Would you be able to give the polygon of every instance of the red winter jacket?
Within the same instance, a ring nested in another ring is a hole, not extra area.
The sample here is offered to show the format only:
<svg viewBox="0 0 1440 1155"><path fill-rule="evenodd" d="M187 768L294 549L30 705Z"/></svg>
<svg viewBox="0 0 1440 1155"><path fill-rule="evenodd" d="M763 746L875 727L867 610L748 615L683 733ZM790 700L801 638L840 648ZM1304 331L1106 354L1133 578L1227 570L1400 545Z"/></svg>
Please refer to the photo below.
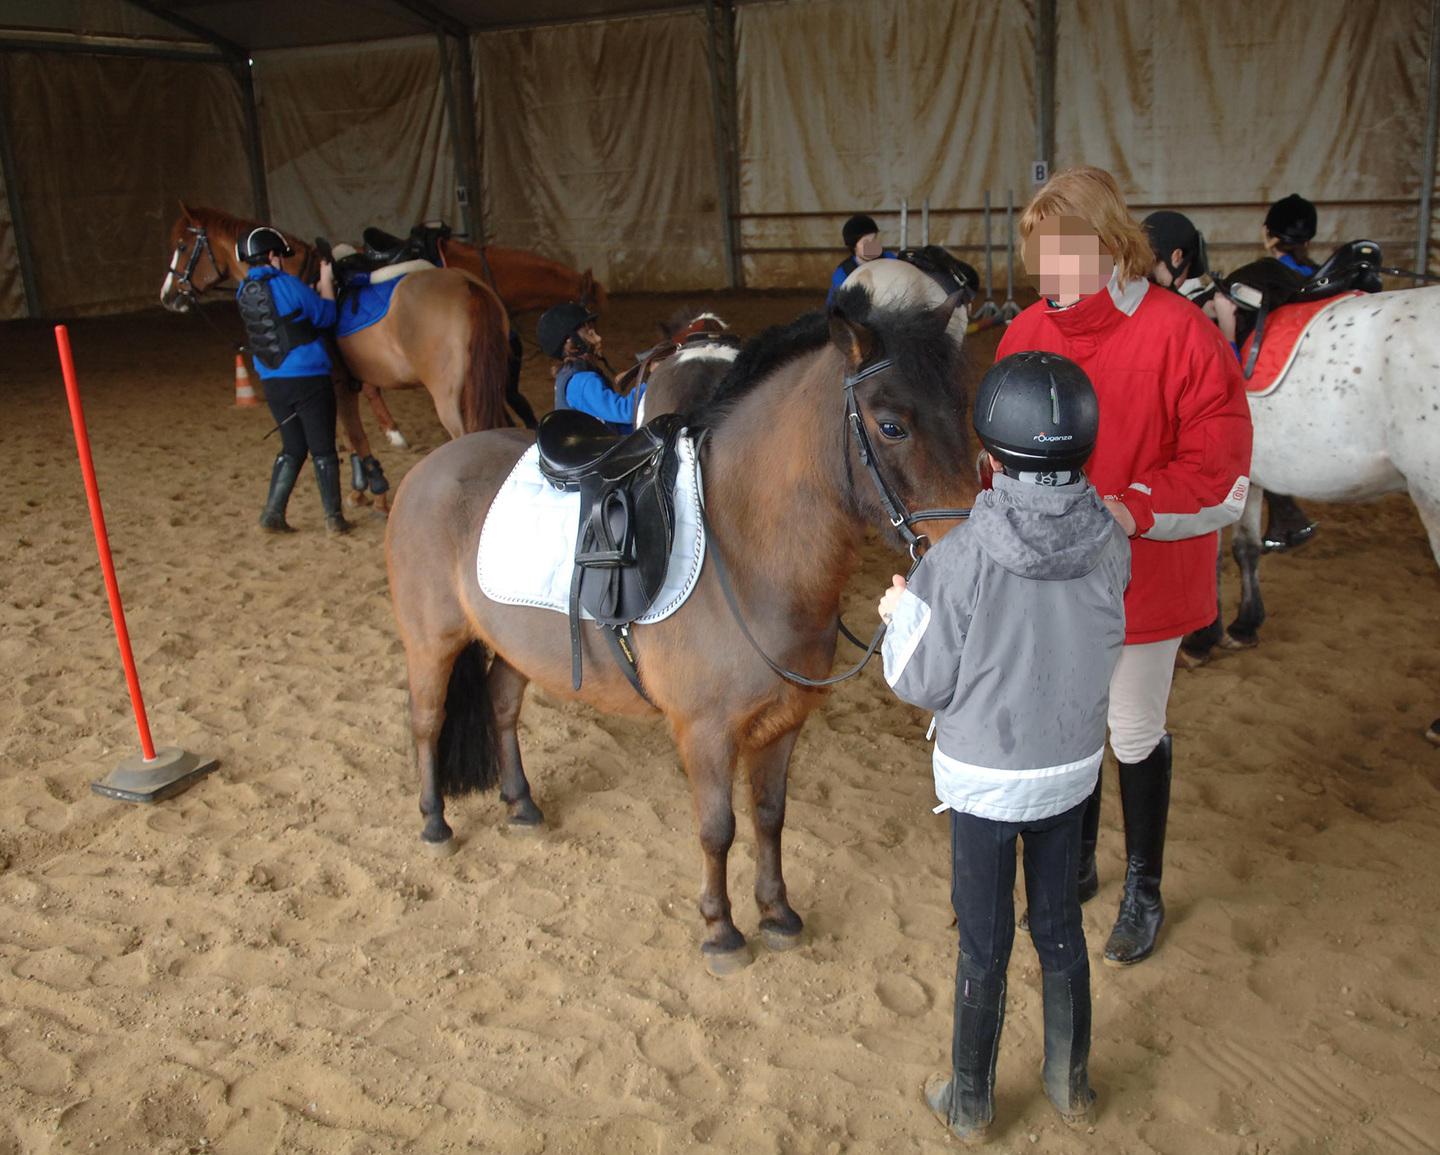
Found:
<svg viewBox="0 0 1440 1155"><path fill-rule="evenodd" d="M1119 497L1136 520L1131 581L1126 597L1126 644L1142 644L1176 637L1209 624L1216 615L1216 530L1239 519L1247 495L1252 433L1248 404L1236 358L1216 328L1193 303L1139 279L1122 286L1112 277L1109 287L1065 309L1041 300L1014 319L998 348L997 359L1026 349L1056 352L1076 361L1088 374L1098 394L1101 418L1098 442L1085 471L1103 497Z"/></svg>

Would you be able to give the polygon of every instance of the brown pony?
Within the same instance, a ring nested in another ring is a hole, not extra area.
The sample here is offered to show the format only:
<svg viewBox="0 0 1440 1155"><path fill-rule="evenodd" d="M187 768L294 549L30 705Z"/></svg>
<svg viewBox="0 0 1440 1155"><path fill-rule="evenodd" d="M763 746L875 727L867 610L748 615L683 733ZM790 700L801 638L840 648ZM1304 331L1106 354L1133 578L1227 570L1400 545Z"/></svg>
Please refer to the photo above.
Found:
<svg viewBox="0 0 1440 1155"><path fill-rule="evenodd" d="M459 269L429 269L407 275L396 289L384 319L335 342L352 378L378 388L425 386L432 396L440 421L452 438L502 423L507 379L509 324L503 305L491 289ZM204 290L226 280L240 280L246 271L236 257L235 242L258 224L213 209L188 208L182 203L182 214L172 228L173 256L161 294L162 304L175 311L186 311ZM370 458L355 391L337 379L337 407L353 452ZM302 276L319 265L312 247L285 233L295 254L284 262L285 270Z"/></svg>
<svg viewBox="0 0 1440 1155"><path fill-rule="evenodd" d="M824 678L834 659L840 597L868 528L888 524L882 485L902 504L968 501L974 489L959 342L945 330L954 304L894 311L875 307L864 287L848 288L830 319L816 312L762 336L745 349L707 405L689 418L692 431L707 430L701 454L709 532L702 575L690 598L667 620L633 629L639 673L653 706L636 694L594 629L583 630L584 688L572 691L567 619L554 611L493 603L481 591L475 569L478 543L490 504L534 435L518 430L494 431L443 445L412 469L400 487L387 531L386 552L392 599L406 653L412 729L419 764L422 841L444 853L453 848L443 798L499 784L511 823L530 827L543 822L522 766L517 724L527 683L607 712L666 716L690 780L705 866L700 909L707 927L702 950L712 971L725 974L749 961L747 943L731 917L726 861L735 833L731 785L737 762L747 769L757 847L756 893L762 936L773 950L798 944L803 923L788 901L780 860L788 764L802 724L824 695L792 677ZM717 557L731 575L736 605L730 608L717 573ZM788 671L779 677L756 647Z"/></svg>
<svg viewBox="0 0 1440 1155"><path fill-rule="evenodd" d="M512 315L531 310L542 309L567 301L581 301L603 315L608 303L606 291L587 268L582 274L563 264L526 250L490 245L481 248L453 239L444 239L440 246L443 259L447 267L461 268L490 285Z"/></svg>

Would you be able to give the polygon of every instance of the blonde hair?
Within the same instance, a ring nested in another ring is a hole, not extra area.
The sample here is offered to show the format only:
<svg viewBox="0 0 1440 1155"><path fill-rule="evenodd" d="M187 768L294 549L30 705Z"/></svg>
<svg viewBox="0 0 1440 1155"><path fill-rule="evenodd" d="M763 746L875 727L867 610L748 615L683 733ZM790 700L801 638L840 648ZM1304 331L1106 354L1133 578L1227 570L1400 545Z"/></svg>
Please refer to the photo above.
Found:
<svg viewBox="0 0 1440 1155"><path fill-rule="evenodd" d="M1037 191L1023 211L1018 225L1023 244L1042 220L1060 216L1075 216L1089 224L1116 262L1122 282L1147 278L1156 259L1144 229L1130 214L1118 185L1110 173L1094 166L1077 166L1057 173Z"/></svg>

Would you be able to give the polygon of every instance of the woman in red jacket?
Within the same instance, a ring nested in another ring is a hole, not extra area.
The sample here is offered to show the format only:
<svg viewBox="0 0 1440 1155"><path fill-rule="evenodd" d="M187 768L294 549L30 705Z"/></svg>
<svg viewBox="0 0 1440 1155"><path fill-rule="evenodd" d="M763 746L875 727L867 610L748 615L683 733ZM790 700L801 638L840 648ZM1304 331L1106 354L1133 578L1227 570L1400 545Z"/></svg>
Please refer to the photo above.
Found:
<svg viewBox="0 0 1440 1155"><path fill-rule="evenodd" d="M1130 215L1113 176L1095 167L1079 167L1056 174L1032 199L1019 221L1026 267L1038 279L1041 299L1013 321L998 348L997 360L1026 349L1054 352L1078 362L1094 384L1100 404L1100 433L1086 472L1132 541L1132 575L1126 598L1126 644L1111 682L1108 712L1110 742L1119 766L1128 869L1118 917L1105 949L1105 962L1125 966L1150 956L1165 916L1160 889L1171 774L1171 741L1164 724L1176 653L1184 634L1210 623L1215 614L1217 530L1239 518L1247 492L1252 433L1248 406L1235 356L1212 322L1180 296L1158 290L1146 280L1153 258L1145 232ZM1094 854L1098 831L1100 792L1098 783L1087 807L1079 882L1082 902L1098 891Z"/></svg>

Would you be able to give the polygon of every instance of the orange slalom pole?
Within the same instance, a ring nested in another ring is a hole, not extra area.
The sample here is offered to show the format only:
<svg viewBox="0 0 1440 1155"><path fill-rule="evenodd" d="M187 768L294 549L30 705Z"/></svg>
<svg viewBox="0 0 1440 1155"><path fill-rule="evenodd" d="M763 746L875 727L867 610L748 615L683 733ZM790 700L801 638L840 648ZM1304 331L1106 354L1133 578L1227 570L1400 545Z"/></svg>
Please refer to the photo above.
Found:
<svg viewBox="0 0 1440 1155"><path fill-rule="evenodd" d="M75 440L102 571L127 685L145 760L152 763L156 756L112 557L74 365L67 326L57 325L55 332Z"/></svg>
<svg viewBox="0 0 1440 1155"><path fill-rule="evenodd" d="M142 756L125 759L104 779L92 783L92 790L101 796L120 801L151 804L176 795L216 768L218 762L169 745L157 750L153 742L125 618L99 492L67 327L62 324L54 328L72 424L104 581L141 746Z"/></svg>

